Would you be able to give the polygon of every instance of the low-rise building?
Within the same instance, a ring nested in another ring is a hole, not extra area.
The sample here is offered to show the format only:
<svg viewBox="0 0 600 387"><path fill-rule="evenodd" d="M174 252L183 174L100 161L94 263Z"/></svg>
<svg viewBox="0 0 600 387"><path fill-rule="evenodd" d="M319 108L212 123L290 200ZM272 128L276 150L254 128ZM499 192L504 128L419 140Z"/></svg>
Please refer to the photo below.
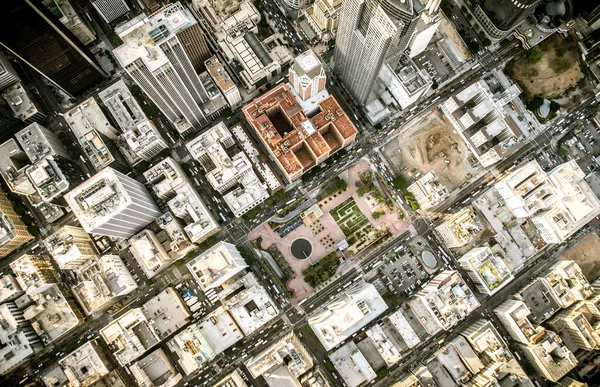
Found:
<svg viewBox="0 0 600 387"><path fill-rule="evenodd" d="M151 278L171 264L172 258L165 250L163 246L157 238L154 232L150 230L144 230L134 236L129 240L130 246L130 251L148 278Z"/></svg>
<svg viewBox="0 0 600 387"><path fill-rule="evenodd" d="M4 193L0 193L0 258L3 258L28 242L34 239L21 219L14 210L11 203Z"/></svg>
<svg viewBox="0 0 600 387"><path fill-rule="evenodd" d="M557 382L577 366L578 362L574 355L564 344L561 338L554 331L545 331L543 336L537 337L535 341L527 345L519 345L523 354L537 372L549 381Z"/></svg>
<svg viewBox="0 0 600 387"><path fill-rule="evenodd" d="M471 250L461 257L458 262L467 272L469 276L477 286L477 288L482 294L491 295L495 293L501 288L510 282L514 278L506 264L501 257L495 255L489 247L479 247Z"/></svg>
<svg viewBox="0 0 600 387"><path fill-rule="evenodd" d="M79 302L85 314L88 315L98 312L110 306L111 302L134 291L138 287L134 279L121 258L117 255L105 255L100 258L89 261L77 269L77 274L78 284L73 287L72 291L75 297Z"/></svg>
<svg viewBox="0 0 600 387"><path fill-rule="evenodd" d="M91 97L63 115L83 151L83 155L97 172L110 165L116 160L116 149L112 146L113 142L117 140L118 132L109 122L97 103L95 99Z"/></svg>
<svg viewBox="0 0 600 387"><path fill-rule="evenodd" d="M401 351L402 349L400 345L393 336L388 326L383 325L375 325L366 331L367 336L369 341L377 351L377 352L385 362L387 366L391 366L397 363L402 358Z"/></svg>
<svg viewBox="0 0 600 387"><path fill-rule="evenodd" d="M372 284L362 283L347 289L310 316L308 323L326 350L330 350L351 336L363 327L375 319L388 308L385 302Z"/></svg>
<svg viewBox="0 0 600 387"><path fill-rule="evenodd" d="M228 102L229 106L233 108L237 107L241 104L242 100L239 90L236 84L234 83L229 74L220 63L216 56L213 56L204 62L207 71Z"/></svg>
<svg viewBox="0 0 600 387"><path fill-rule="evenodd" d="M179 165L172 158L166 158L144 173L145 178L157 196L164 201L166 201L171 213L185 222L184 230L192 243L200 243L219 231L220 228L195 190L193 189L189 180Z"/></svg>
<svg viewBox="0 0 600 387"><path fill-rule="evenodd" d="M101 381L107 381L106 378L110 371L110 364L99 346L93 341L89 341L78 348L58 361L58 365L68 379L68 386L78 386L82 387L96 385L102 385Z"/></svg>
<svg viewBox="0 0 600 387"><path fill-rule="evenodd" d="M310 26L313 31L321 41L325 42L334 37L338 27L342 5L342 0L316 0L313 4L303 11Z"/></svg>
<svg viewBox="0 0 600 387"><path fill-rule="evenodd" d="M600 295L597 295L587 300L577 302L569 308L560 312L548 321L548 325L561 335L566 334L569 338L578 348L589 351L596 351L600 349Z"/></svg>
<svg viewBox="0 0 600 387"><path fill-rule="evenodd" d="M58 283L58 278L57 273L51 263L49 257L45 257L33 255L23 255L10 263L10 267L15 275L16 279L22 290L26 292L51 284Z"/></svg>
<svg viewBox="0 0 600 387"><path fill-rule="evenodd" d="M86 232L120 238L127 238L138 232L161 215L160 211L153 198L142 183L111 168L105 168L71 191L64 197Z"/></svg>
<svg viewBox="0 0 600 387"><path fill-rule="evenodd" d="M0 305L0 360L0 375L6 375L38 352L42 351L43 347L38 337L24 317L23 312L16 306L14 302L8 302Z"/></svg>
<svg viewBox="0 0 600 387"><path fill-rule="evenodd" d="M492 74L468 86L441 104L442 111L461 136L473 154L483 167L489 167L510 155L524 136L520 122L505 112L504 106L510 104L513 99L517 98L521 91L517 85L513 85L508 88L504 89Z"/></svg>
<svg viewBox="0 0 600 387"><path fill-rule="evenodd" d="M593 289L582 272L579 266L573 261L560 261L558 262L519 292L516 296L523 301L531 312L531 317L534 323L540 324L550 318L561 309L569 307L577 301L585 300L593 295Z"/></svg>
<svg viewBox="0 0 600 387"><path fill-rule="evenodd" d="M222 285L246 269L248 266L235 245L222 241L202 253L187 263L187 266L195 280L203 290L213 289Z"/></svg>
<svg viewBox="0 0 600 387"><path fill-rule="evenodd" d="M199 321L191 324L167 343L169 350L177 355L179 365L187 376L202 367L228 348L232 346L244 336L229 313L221 306Z"/></svg>
<svg viewBox="0 0 600 387"><path fill-rule="evenodd" d="M262 154L258 151L257 147L248 134L241 125L238 124L231 128L231 131L241 147L244 151L252 163L255 169L259 174L261 178L266 184L271 193L272 193L282 188L281 181L273 171L271 167Z"/></svg>
<svg viewBox="0 0 600 387"><path fill-rule="evenodd" d="M574 160L559 165L547 173L534 160L513 171L494 186L516 219L531 218L542 238L547 243L560 243L567 239L600 213L600 201L584 179L585 175Z"/></svg>
<svg viewBox="0 0 600 387"><path fill-rule="evenodd" d="M297 336L292 331L278 340L263 351L252 357L244 363L253 378L257 378L261 376L269 386L274 387L285 385L293 386L299 384L298 378L313 367L313 361L307 350Z"/></svg>
<svg viewBox="0 0 600 387"><path fill-rule="evenodd" d="M446 270L437 275L408 301L409 306L427 333L432 335L443 330L449 330L470 314L481 305L458 272L450 270Z"/></svg>
<svg viewBox="0 0 600 387"><path fill-rule="evenodd" d="M234 319L244 335L249 335L263 327L277 316L279 311L276 305L269 295L265 288L257 281L253 273L249 273L227 287L226 291L227 295L221 293L221 298L224 306Z"/></svg>
<svg viewBox="0 0 600 387"><path fill-rule="evenodd" d="M10 274L6 274L0 277L0 304L1 304L7 301L12 301L17 298L22 294L23 294L23 290L16 279Z"/></svg>
<svg viewBox="0 0 600 387"><path fill-rule="evenodd" d="M449 248L454 248L463 246L472 241L475 235L477 235L482 229L481 223L473 211L469 208L464 208L464 209L454 214L449 215L445 221L445 222L435 228L445 245Z"/></svg>
<svg viewBox="0 0 600 387"><path fill-rule="evenodd" d="M55 260L61 270L76 270L85 263L97 257L98 254L89 235L80 227L76 227L67 225L62 227L44 240L44 244L49 253Z"/></svg>
<svg viewBox="0 0 600 387"><path fill-rule="evenodd" d="M118 362L123 366L134 360L143 354L149 349L180 328L188 321L190 315L185 306L173 288L168 288L147 302L139 308L132 309L100 330L100 334L109 346Z"/></svg>
<svg viewBox="0 0 600 387"><path fill-rule="evenodd" d="M289 183L299 180L303 173L313 167L322 163L335 152L352 144L358 132L355 126L333 96L328 97L319 103L318 113L309 118L286 84L282 83L259 97L242 109L247 120Z"/></svg>
<svg viewBox="0 0 600 387"><path fill-rule="evenodd" d="M147 120L139 122L135 125L128 128L118 137L117 142L123 154L131 166L134 166L143 160L150 161L159 155L160 152L169 148L168 144L160 134L152 121Z"/></svg>
<svg viewBox="0 0 600 387"><path fill-rule="evenodd" d="M238 369L236 369L230 374L225 377L218 382L216 384L214 387L248 387L248 384L245 382Z"/></svg>
<svg viewBox="0 0 600 387"><path fill-rule="evenodd" d="M169 256L174 260L182 257L196 248L196 245L191 242L187 235L181 222L169 212L166 212L159 217L156 221L159 230L158 235L163 236L164 242L162 242L163 247Z"/></svg>
<svg viewBox="0 0 600 387"><path fill-rule="evenodd" d="M373 380L378 376L361 351L353 341L350 341L328 356L345 383L349 387L357 387Z"/></svg>
<svg viewBox="0 0 600 387"><path fill-rule="evenodd" d="M107 108L119 127L124 131L148 119L139 104L123 80L119 80L98 93L98 96L106 108Z"/></svg>
<svg viewBox="0 0 600 387"><path fill-rule="evenodd" d="M46 346L50 343L61 337L83 322L83 316L76 305L72 296L66 291L55 284L46 285L27 291L27 296L32 303L24 309L23 314L25 319L29 320L33 328Z"/></svg>
<svg viewBox="0 0 600 387"><path fill-rule="evenodd" d="M163 350L159 348L133 364L129 368L135 380L140 387L152 387L156 386L165 387L172 387L181 381L182 377L177 370L172 364L168 357Z"/></svg>
<svg viewBox="0 0 600 387"><path fill-rule="evenodd" d="M449 196L448 190L440 183L436 172L432 170L420 178L408 187L407 190L414 195L420 209L426 210L439 204Z"/></svg>
<svg viewBox="0 0 600 387"><path fill-rule="evenodd" d="M220 122L186 144L186 146L194 159L198 160L206 172L206 178L214 189L224 195L224 200L237 218L267 199L269 195L266 185L261 182L254 171L252 165L244 152L240 151L233 154L227 151L235 145L235 139L224 124Z"/></svg>
<svg viewBox="0 0 600 387"><path fill-rule="evenodd" d="M231 6L226 10L215 9L215 2L203 1L194 1L195 5L204 18L207 25L223 57L244 87L249 91L253 91L276 76L284 72L293 60L293 55L283 42L283 36L276 34L261 41L259 34L258 24L262 16L251 1L244 1Z"/></svg>

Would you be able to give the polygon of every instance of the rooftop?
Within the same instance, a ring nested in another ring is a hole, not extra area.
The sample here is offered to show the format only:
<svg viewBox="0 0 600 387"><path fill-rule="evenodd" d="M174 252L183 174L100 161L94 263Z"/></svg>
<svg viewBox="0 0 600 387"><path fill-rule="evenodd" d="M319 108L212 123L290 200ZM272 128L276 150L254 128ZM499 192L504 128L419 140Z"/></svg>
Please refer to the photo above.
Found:
<svg viewBox="0 0 600 387"><path fill-rule="evenodd" d="M86 157L92 164L96 170L100 170L112 163L114 159L102 137L103 136L111 140L116 140L118 133L111 125L102 111L93 96L63 115L74 134L83 150Z"/></svg>
<svg viewBox="0 0 600 387"><path fill-rule="evenodd" d="M122 39L124 43L113 51L121 66L125 67L137 60L141 60L147 66L150 71L154 71L169 61L167 57L160 45L165 39L196 23L196 20L188 9L178 2L169 5L148 17L143 13L127 22L120 25L115 28L116 34Z"/></svg>
<svg viewBox="0 0 600 387"><path fill-rule="evenodd" d="M142 120L124 130L124 132L119 137L119 144L121 144L133 154L133 158L148 160L158 154L159 150L166 149L167 145L155 126L152 121L146 120Z"/></svg>
<svg viewBox="0 0 600 387"><path fill-rule="evenodd" d="M77 270L77 278L79 283L71 289L75 297L80 303L84 311L88 315L95 312L108 305L109 302L116 298L130 293L137 288L137 284L120 257L117 255L104 255L99 259L95 259L85 264Z"/></svg>
<svg viewBox="0 0 600 387"><path fill-rule="evenodd" d="M67 225L60 228L44 240L44 245L48 251L56 261L60 269L73 269L98 255L90 237L82 228Z"/></svg>
<svg viewBox="0 0 600 387"><path fill-rule="evenodd" d="M479 247L471 250L461 257L458 261L461 265L469 270L469 275L484 289L486 293L490 294L494 293L513 279L511 272L501 257L494 255L489 247Z"/></svg>
<svg viewBox="0 0 600 387"><path fill-rule="evenodd" d="M270 386L279 385L286 382L285 380L277 382L279 375L288 375L289 379L296 380L313 366L312 358L299 339L292 331L280 339L269 347L247 360L245 365L254 379L261 376L265 379ZM269 383L272 379L275 383Z"/></svg>
<svg viewBox="0 0 600 387"><path fill-rule="evenodd" d="M130 370L138 385L143 386L152 386L171 387L176 385L182 378L182 377L171 363L168 357L163 350L159 348L133 364L130 366Z"/></svg>
<svg viewBox="0 0 600 387"><path fill-rule="evenodd" d="M278 315L279 311L276 305L273 301L264 287L258 283L253 273L249 273L231 285L226 289L231 293L223 299L223 305L232 316L244 334L248 335L262 327Z"/></svg>
<svg viewBox="0 0 600 387"><path fill-rule="evenodd" d="M71 353L59 360L58 363L69 380L71 385L83 387L92 385L108 374L110 365L105 364L100 355L101 349L96 346L94 342L89 341Z"/></svg>
<svg viewBox="0 0 600 387"><path fill-rule="evenodd" d="M178 355L179 360L179 364L184 371L188 375L211 360L218 354L230 347L238 341L242 339L243 335L230 315L221 306L198 322L190 325L184 330L175 336L168 344L169 349Z"/></svg>
<svg viewBox="0 0 600 387"><path fill-rule="evenodd" d="M212 57L205 61L205 65L208 72L215 82L221 91L226 92L237 87L227 72L219 62L216 56L212 56Z"/></svg>
<svg viewBox="0 0 600 387"><path fill-rule="evenodd" d="M215 245L187 263L188 268L200 286L204 289L211 289L219 286L239 273L248 267L235 245L222 241Z"/></svg>
<svg viewBox="0 0 600 387"><path fill-rule="evenodd" d="M9 308L9 304L2 304L0 307L0 360L0 375L5 375L13 370L17 366L35 353L34 345L32 345L27 333L19 323L16 317Z"/></svg>
<svg viewBox="0 0 600 387"><path fill-rule="evenodd" d="M33 328L40 337L42 341L46 345L67 333L78 325L83 321L76 307L68 301L63 292L55 283L51 285L45 285L37 289L29 290L27 294L33 303L23 311L25 319L30 321Z"/></svg>
<svg viewBox="0 0 600 387"><path fill-rule="evenodd" d="M377 376L375 372L363 354L353 341L349 341L348 343L341 347L336 351L330 354L329 358L340 375L348 387L357 387L364 383L374 380Z"/></svg>
<svg viewBox="0 0 600 387"><path fill-rule="evenodd" d="M98 93L98 96L114 118L118 125L122 130L126 130L133 126L134 126L147 119L141 107L136 100L123 80L121 79Z"/></svg>
<svg viewBox="0 0 600 387"><path fill-rule="evenodd" d="M56 273L49 261L51 258L31 255L23 255L10 263L10 266L16 277L16 279L20 286L25 291L33 290L47 284L57 282Z"/></svg>
<svg viewBox="0 0 600 387"><path fill-rule="evenodd" d="M173 333L181 327L188 321L190 314L185 305L175 291L171 288L168 288L145 303L141 308L143 313L146 317L153 325L153 330L158 334L161 339L166 337Z"/></svg>
<svg viewBox="0 0 600 387"><path fill-rule="evenodd" d="M471 313L480 306L479 302L457 271L445 270L437 275L424 287L411 298L408 304L415 314L425 329L430 334L434 334L441 330L448 330Z"/></svg>
<svg viewBox="0 0 600 387"><path fill-rule="evenodd" d="M56 135L55 133L36 123L32 123L25 128L15 134L16 139L28 157L33 163L50 156L54 156L58 155L65 158L70 158L65 149L63 143L56 143L54 139Z"/></svg>
<svg viewBox="0 0 600 387"><path fill-rule="evenodd" d="M107 344L109 349L120 365L124 366L141 355L160 341L160 338L153 328L151 321L148 321L141 308L134 308L126 312L126 313L99 330L100 335L103 337Z"/></svg>
<svg viewBox="0 0 600 387"><path fill-rule="evenodd" d="M168 255L163 246L152 231L148 230L144 230L129 239L130 247L130 251L148 278L151 278L171 263L172 257Z"/></svg>
<svg viewBox="0 0 600 387"><path fill-rule="evenodd" d="M110 167L102 170L69 192L65 197L67 202L84 229L89 232L103 225L116 215L123 211L132 203L132 199L118 174L121 174Z"/></svg>
<svg viewBox="0 0 600 387"><path fill-rule="evenodd" d="M308 322L318 338L324 346L326 350L330 350L348 338L367 324L375 319L388 308L385 302L372 284L363 283L348 289L333 300L324 305L321 311L315 313L309 318Z"/></svg>
<svg viewBox="0 0 600 387"><path fill-rule="evenodd" d="M353 139L358 131L332 95L328 97L320 103L320 112L309 119L300 106L297 100L285 84L282 83L259 97L249 104L243 107L243 111L247 120L270 151L275 156L278 163L287 175L293 175L316 164L331 153L345 144L339 142L338 137L344 141ZM310 153L315 156L310 156L306 149L310 149Z"/></svg>
<svg viewBox="0 0 600 387"><path fill-rule="evenodd" d="M17 280L10 274L6 274L0 277L0 303L13 299L20 295L23 291Z"/></svg>
<svg viewBox="0 0 600 387"><path fill-rule="evenodd" d="M5 89L2 93L3 98L7 101L15 117L23 121L25 121L31 118L38 113L38 109L30 98L26 91L20 83L16 83Z"/></svg>
<svg viewBox="0 0 600 387"><path fill-rule="evenodd" d="M425 210L438 204L450 195L448 191L439 181L435 171L431 171L424 175L408 187L407 190L413 194L421 209Z"/></svg>

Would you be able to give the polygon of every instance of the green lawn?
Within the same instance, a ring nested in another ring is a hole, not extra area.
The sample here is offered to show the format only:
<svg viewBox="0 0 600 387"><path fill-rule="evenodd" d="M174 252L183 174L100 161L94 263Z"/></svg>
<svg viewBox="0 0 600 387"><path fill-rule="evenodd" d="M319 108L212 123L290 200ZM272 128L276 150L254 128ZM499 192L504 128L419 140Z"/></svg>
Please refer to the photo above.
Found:
<svg viewBox="0 0 600 387"><path fill-rule="evenodd" d="M330 213L345 235L349 236L353 233L358 230L368 222L368 220L360 210L352 197L350 197L330 211Z"/></svg>

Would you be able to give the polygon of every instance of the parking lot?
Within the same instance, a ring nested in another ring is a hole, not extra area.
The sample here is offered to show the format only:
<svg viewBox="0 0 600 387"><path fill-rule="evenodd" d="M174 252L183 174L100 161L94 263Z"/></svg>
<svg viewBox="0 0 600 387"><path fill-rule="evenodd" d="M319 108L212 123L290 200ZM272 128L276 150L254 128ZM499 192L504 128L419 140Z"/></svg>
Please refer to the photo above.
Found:
<svg viewBox="0 0 600 387"><path fill-rule="evenodd" d="M372 270L365 275L365 278L374 285L381 294L390 293L397 297L408 297L420 289L428 280L430 276L424 268L422 263L410 247L404 246L399 246L381 257L379 262L374 265Z"/></svg>
<svg viewBox="0 0 600 387"><path fill-rule="evenodd" d="M600 139L600 135L597 128L591 120L583 118L581 119L579 128L574 130L563 138L559 145L566 150L571 158L577 161L578 165L586 174L599 168L595 158L600 155L600 146L598 142Z"/></svg>
<svg viewBox="0 0 600 387"><path fill-rule="evenodd" d="M194 320L200 319L220 306L221 303L213 289L206 292L202 290L193 278L188 278L176 286L175 285L175 290L186 304L186 305L192 314Z"/></svg>

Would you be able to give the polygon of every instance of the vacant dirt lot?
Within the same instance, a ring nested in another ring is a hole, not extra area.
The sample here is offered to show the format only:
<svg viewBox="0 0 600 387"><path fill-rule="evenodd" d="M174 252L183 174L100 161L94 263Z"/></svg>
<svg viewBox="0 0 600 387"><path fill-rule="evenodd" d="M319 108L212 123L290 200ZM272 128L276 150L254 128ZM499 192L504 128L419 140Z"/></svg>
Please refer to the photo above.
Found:
<svg viewBox="0 0 600 387"><path fill-rule="evenodd" d="M555 35L547 39L539 45L542 51L542 58L537 63L531 64L519 56L509 62L506 69L506 73L514 79L521 81L523 86L527 88L532 95L539 95L544 98L550 99L560 96L568 89L576 84L584 76L580 68L578 50L571 45L564 42L562 37ZM562 46L566 51L561 58L556 53L557 46Z"/></svg>
<svg viewBox="0 0 600 387"><path fill-rule="evenodd" d="M592 282L600 276L600 237L596 234L590 234L578 244L572 248L559 259L564 260L574 260L581 268L583 273L587 278L589 282Z"/></svg>
<svg viewBox="0 0 600 387"><path fill-rule="evenodd" d="M404 133L396 137L383 148L384 155L398 174L402 167L407 167L401 172L411 181L414 177L413 173L415 169L423 175L433 170L438 174L440 181L450 192L475 174L475 170L470 164L468 160L470 153L462 138L458 135L439 109L433 109L425 113L419 121L414 123L406 129Z"/></svg>

